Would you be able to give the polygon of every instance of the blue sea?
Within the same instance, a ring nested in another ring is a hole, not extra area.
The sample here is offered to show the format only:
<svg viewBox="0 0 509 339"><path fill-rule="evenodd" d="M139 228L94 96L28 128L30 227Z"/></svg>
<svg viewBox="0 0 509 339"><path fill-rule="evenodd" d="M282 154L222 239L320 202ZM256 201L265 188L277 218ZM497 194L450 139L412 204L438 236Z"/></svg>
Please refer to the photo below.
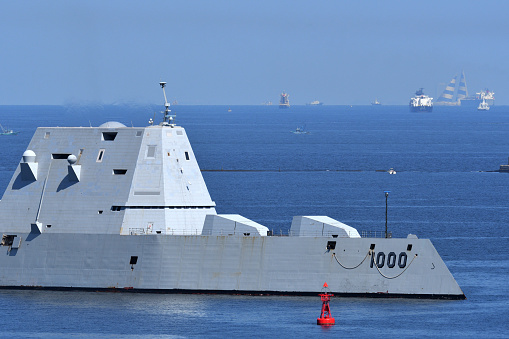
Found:
<svg viewBox="0 0 509 339"><path fill-rule="evenodd" d="M177 105L172 107L179 125L185 127L218 212L239 214L265 225L277 233L288 232L293 215L327 215L363 231L385 231L385 190L390 191L388 199L388 228L394 237L406 237L409 233L431 240L467 297L464 301L385 299L333 298L330 305L337 324L326 329L316 325L321 305L319 297L135 294L113 293L0 290L0 337L54 338L283 337L305 338L310 337L407 337L509 338L509 173L496 173L501 164L507 164L509 155L509 106L494 106L489 112L478 112L475 108L435 107L433 113L410 113L407 106L293 106L285 111L273 106L229 106L192 106ZM107 121L119 121L128 126L145 126L150 118L161 119L161 106L0 106L0 124L21 132L15 136L0 136L0 192L4 192L37 126L97 126ZM305 129L309 134L292 134L297 127ZM390 167L397 171L396 175L387 174Z"/></svg>

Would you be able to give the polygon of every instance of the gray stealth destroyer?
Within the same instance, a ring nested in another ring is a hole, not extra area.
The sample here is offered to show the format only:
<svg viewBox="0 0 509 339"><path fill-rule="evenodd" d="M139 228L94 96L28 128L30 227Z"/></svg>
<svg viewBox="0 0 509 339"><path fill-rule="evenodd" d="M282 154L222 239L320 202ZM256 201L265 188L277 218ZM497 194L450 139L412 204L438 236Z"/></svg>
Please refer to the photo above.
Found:
<svg viewBox="0 0 509 339"><path fill-rule="evenodd" d="M334 294L346 296L464 299L464 294L430 241L410 234L406 239L361 237L356 229L326 216L297 216L293 218L289 236L273 236L267 227L239 215L218 215L184 129L176 125L165 96L165 110L163 122L157 126L152 122L146 127L127 127L117 122L109 122L97 127L38 127L0 202L0 288L59 289L176 293L206 293L316 295L326 281Z"/></svg>

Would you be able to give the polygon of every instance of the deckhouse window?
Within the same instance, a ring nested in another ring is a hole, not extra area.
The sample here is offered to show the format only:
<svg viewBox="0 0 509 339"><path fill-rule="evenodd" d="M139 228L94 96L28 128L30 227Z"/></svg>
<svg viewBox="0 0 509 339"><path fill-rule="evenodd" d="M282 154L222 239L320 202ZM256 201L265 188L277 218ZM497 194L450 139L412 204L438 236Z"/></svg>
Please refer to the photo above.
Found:
<svg viewBox="0 0 509 339"><path fill-rule="evenodd" d="M127 169L113 169L113 175L125 175L127 171Z"/></svg>
<svg viewBox="0 0 509 339"><path fill-rule="evenodd" d="M186 160L190 160L189 154L190 153L186 151L185 154L185 158Z"/></svg>
<svg viewBox="0 0 509 339"><path fill-rule="evenodd" d="M65 160L71 155L67 153L63 154L65 153L53 153L52 155L52 159L56 159Z"/></svg>
<svg viewBox="0 0 509 339"><path fill-rule="evenodd" d="M96 162L102 162L104 153L105 151L105 149L100 149L98 154Z"/></svg>
<svg viewBox="0 0 509 339"><path fill-rule="evenodd" d="M147 149L146 158L155 158L156 146L154 145L148 145Z"/></svg>
<svg viewBox="0 0 509 339"><path fill-rule="evenodd" d="M115 140L116 137L118 132L102 132L102 140L105 141L111 141Z"/></svg>

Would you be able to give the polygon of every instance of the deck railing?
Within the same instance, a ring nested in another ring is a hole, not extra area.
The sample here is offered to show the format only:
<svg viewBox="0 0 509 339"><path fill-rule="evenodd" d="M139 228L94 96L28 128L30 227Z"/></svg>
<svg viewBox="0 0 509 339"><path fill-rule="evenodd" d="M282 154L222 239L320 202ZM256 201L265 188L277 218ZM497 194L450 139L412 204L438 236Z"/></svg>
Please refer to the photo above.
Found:
<svg viewBox="0 0 509 339"><path fill-rule="evenodd" d="M218 236L258 236L257 232L234 231L222 230L203 231L199 229L173 229L166 233L162 232L147 232L143 229L139 228L140 229L130 229L130 235L156 235L160 234L194 236L207 236L211 235ZM315 232L311 231L295 233L290 230L281 230L277 231L269 230L267 236L274 236L283 237L287 236L312 237L322 237L345 238L349 238L355 234L353 233L345 234L345 231L340 232L334 231L328 231L324 232L320 231ZM362 231L358 232L361 238L385 238L385 231L372 230L368 231ZM392 233L388 233L388 238L392 238Z"/></svg>

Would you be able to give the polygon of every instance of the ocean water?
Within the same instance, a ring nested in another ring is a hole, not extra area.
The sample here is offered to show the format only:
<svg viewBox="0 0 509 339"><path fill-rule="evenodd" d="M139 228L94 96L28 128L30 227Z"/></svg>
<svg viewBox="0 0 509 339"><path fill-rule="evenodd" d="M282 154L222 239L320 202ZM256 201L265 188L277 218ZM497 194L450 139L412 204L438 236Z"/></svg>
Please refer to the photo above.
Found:
<svg viewBox="0 0 509 339"><path fill-rule="evenodd" d="M112 293L0 290L0 337L61 338L104 337L109 338L228 337L477 337L496 338L509 337L509 260L506 253L509 243L509 174L495 172L509 157L509 106L495 106L487 112L457 107L436 107L432 113L410 113L407 106L293 106L286 111L274 106L231 106L232 112L225 106L174 106L178 124L185 127L218 213L237 213L265 225L278 233L288 232L293 215L327 215L363 231L385 231L385 190L390 190L388 201L388 226L394 237L406 237L410 232L421 238L430 238L467 297L464 301L385 299L332 298L331 309L337 325L326 329L316 325L321 305L319 297L135 294ZM0 106L0 124L21 132L15 136L0 136L0 195L4 191L37 126L97 126L106 121L119 121L128 126L145 126L150 118L161 119L160 106ZM290 133L298 127L303 127L309 134ZM398 171L395 176L385 172L391 167Z"/></svg>

